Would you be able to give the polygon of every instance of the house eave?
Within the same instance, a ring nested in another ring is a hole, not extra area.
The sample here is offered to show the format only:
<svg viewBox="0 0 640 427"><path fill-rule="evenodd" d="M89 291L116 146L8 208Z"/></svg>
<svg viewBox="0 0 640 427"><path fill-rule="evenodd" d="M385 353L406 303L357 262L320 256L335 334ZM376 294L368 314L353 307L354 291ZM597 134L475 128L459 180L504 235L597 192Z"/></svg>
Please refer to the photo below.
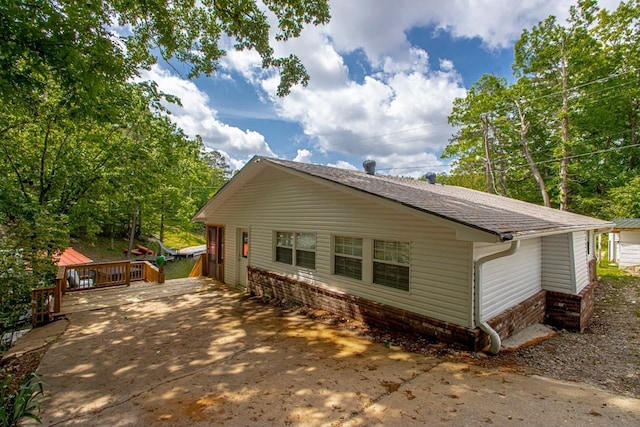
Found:
<svg viewBox="0 0 640 427"><path fill-rule="evenodd" d="M601 224L592 224L594 225L570 226L560 227L542 230L534 230L514 232L512 233L514 240L524 240L572 232L581 231L588 231L592 230L598 233L605 233L611 231L613 227L613 223L609 226L604 226Z"/></svg>

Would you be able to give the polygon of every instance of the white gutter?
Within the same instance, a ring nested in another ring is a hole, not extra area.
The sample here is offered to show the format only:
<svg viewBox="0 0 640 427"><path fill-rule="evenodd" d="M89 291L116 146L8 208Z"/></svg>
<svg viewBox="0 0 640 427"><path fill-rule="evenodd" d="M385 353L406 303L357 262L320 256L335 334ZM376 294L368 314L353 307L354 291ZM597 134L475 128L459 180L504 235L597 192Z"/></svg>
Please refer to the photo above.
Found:
<svg viewBox="0 0 640 427"><path fill-rule="evenodd" d="M481 319L480 311L481 313L482 279L481 273L483 265L487 262L500 258L512 255L518 250L520 243L519 239L511 242L511 246L507 249L481 258L476 261L474 267L474 287L475 305L474 316L476 325L483 331L489 335L491 342L489 352L493 354L497 354L501 347L501 340L499 334Z"/></svg>

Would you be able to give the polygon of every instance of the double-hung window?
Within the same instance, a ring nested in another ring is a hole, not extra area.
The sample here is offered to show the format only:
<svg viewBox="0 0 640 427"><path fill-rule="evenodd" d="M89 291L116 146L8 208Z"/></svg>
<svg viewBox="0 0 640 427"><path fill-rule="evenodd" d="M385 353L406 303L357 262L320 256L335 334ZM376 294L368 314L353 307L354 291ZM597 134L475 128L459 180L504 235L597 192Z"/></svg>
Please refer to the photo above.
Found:
<svg viewBox="0 0 640 427"><path fill-rule="evenodd" d="M283 263L289 264L293 265L293 233L287 232L276 232L276 250L275 257L276 261Z"/></svg>
<svg viewBox="0 0 640 427"><path fill-rule="evenodd" d="M410 243L405 242L381 240L374 240L373 245L373 282L377 284L408 291L409 287Z"/></svg>
<svg viewBox="0 0 640 427"><path fill-rule="evenodd" d="M311 269L315 269L316 251L316 233L295 233L296 256L295 265L301 267Z"/></svg>
<svg viewBox="0 0 640 427"><path fill-rule="evenodd" d="M304 233L284 232L276 231L275 261L310 269L315 269L316 255L316 233Z"/></svg>
<svg viewBox="0 0 640 427"><path fill-rule="evenodd" d="M363 238L336 236L334 238L334 274L360 280L362 280L362 272Z"/></svg>

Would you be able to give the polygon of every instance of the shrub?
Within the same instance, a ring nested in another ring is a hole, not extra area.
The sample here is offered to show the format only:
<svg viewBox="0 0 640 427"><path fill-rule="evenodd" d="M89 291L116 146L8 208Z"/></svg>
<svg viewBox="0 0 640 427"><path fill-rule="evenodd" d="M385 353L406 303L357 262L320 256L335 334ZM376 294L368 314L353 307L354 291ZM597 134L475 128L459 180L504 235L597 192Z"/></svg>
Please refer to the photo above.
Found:
<svg viewBox="0 0 640 427"><path fill-rule="evenodd" d="M12 390L11 376L6 376L0 385L0 422L3 427L10 427L17 426L20 421L26 418L32 419L41 424L39 416L40 410L41 396L44 392L44 385L35 373L29 373L24 379L16 391Z"/></svg>

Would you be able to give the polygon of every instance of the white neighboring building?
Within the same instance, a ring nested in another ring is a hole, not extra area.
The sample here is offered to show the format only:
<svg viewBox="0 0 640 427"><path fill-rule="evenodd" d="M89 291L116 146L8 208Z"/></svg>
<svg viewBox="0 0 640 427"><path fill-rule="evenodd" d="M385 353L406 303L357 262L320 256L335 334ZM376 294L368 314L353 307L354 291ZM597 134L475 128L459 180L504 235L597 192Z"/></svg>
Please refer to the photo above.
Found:
<svg viewBox="0 0 640 427"><path fill-rule="evenodd" d="M640 218L622 218L611 220L615 225L609 235L608 251L609 255L609 261L616 262L620 268L626 268L640 266Z"/></svg>

